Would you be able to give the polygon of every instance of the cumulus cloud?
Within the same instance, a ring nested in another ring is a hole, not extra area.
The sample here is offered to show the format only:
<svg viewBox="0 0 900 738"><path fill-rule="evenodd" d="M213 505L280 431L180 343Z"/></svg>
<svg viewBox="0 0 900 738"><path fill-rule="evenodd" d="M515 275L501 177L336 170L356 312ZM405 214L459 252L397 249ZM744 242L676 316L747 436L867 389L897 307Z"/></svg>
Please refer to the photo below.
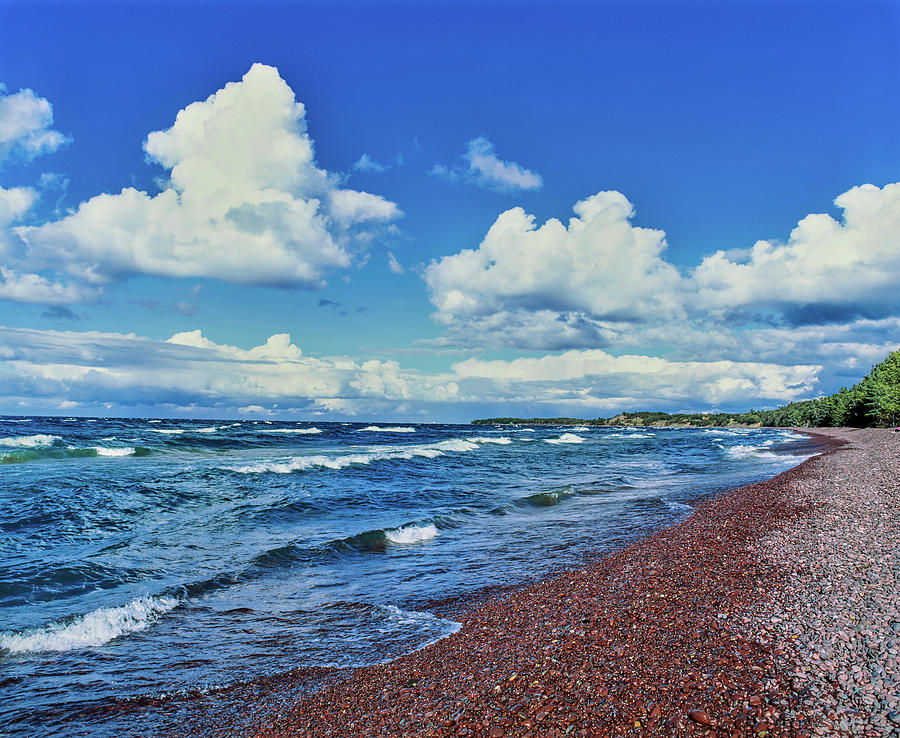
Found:
<svg viewBox="0 0 900 738"><path fill-rule="evenodd" d="M320 413L373 416L397 413L466 419L476 408L556 414L563 411L585 413L641 407L707 407L781 402L809 394L822 368L812 365L787 366L757 361L684 362L639 355L614 356L601 350L577 350L509 361L469 359L454 364L449 371L429 374L405 368L395 361L308 356L285 334L273 334L263 343L248 349L215 342L197 330L181 332L162 342L130 334L0 328L0 401L9 408L22 401L54 408L60 401L115 408L129 415L129 407L189 408L222 416L240 412L287 412L310 416Z"/></svg>
<svg viewBox="0 0 900 738"><path fill-rule="evenodd" d="M0 300L48 305L61 305L79 302L93 301L98 295L97 291L76 284L59 282L39 274L18 272L0 265Z"/></svg>
<svg viewBox="0 0 900 738"><path fill-rule="evenodd" d="M177 277L211 277L235 283L288 287L320 287L327 270L350 266L354 249L372 239L372 229L402 215L396 205L376 195L342 187L339 178L318 167L306 124L306 109L274 67L255 63L239 82L232 82L209 97L180 110L171 128L150 133L143 145L149 160L170 170L164 189L155 196L129 187L116 194L100 194L81 204L75 212L59 220L34 227L21 226L16 230L28 247L29 258L58 265L87 284L100 284L138 274Z"/></svg>
<svg viewBox="0 0 900 738"><path fill-rule="evenodd" d="M470 140L462 157L465 162L464 166L449 167L436 163L428 173L451 182L464 180L490 190L507 193L511 192L535 190L542 188L543 180L539 174L514 162L500 160L496 154L494 144L482 136Z"/></svg>
<svg viewBox="0 0 900 738"><path fill-rule="evenodd" d="M555 333L573 346L590 335L597 341L608 340L633 321L671 319L683 312L677 297L682 278L676 269L661 257L666 245L664 232L635 226L629 222L634 213L632 205L620 192L601 192L574 205L575 216L566 225L554 218L537 227L534 218L519 207L508 210L499 216L477 249L466 249L429 264L424 275L437 311L434 316L438 322L478 335L501 331L512 339L518 333L525 342L529 333L548 336L537 347L560 348L546 343Z"/></svg>
<svg viewBox="0 0 900 738"><path fill-rule="evenodd" d="M356 171L379 173L385 172L389 169L388 165L381 164L367 153L363 153L358 160L354 164L352 168Z"/></svg>
<svg viewBox="0 0 900 738"><path fill-rule="evenodd" d="M680 270L665 259L666 238L663 231L632 226L633 207L621 192L601 192L578 203L567 226L554 218L537 228L534 217L517 207L500 214L477 249L466 249L432 262L424 272L437 322L448 326L448 339L466 345L501 345L533 349L556 349L635 345L683 347L692 333L740 345L744 331L768 327L836 324L862 318L876 319L900 315L896 284L900 284L900 186L900 182L880 188L869 184L853 188L834 201L844 214L840 221L824 213L805 216L783 244L761 241L745 252L720 250L703 258L695 268Z"/></svg>
<svg viewBox="0 0 900 738"><path fill-rule="evenodd" d="M7 90L6 86L0 83L0 163L6 160L17 160L28 162L41 155L52 153L69 141L68 137L52 128L53 120L52 105L45 99L40 97L30 89L23 89L11 94Z"/></svg>
<svg viewBox="0 0 900 738"><path fill-rule="evenodd" d="M837 197L833 203L844 212L841 222L826 214L810 214L799 221L786 243L780 244L762 240L755 243L743 261L738 261L719 251L703 259L691 276L692 291L702 307L727 311L742 307L769 307L777 310L793 323L831 322L857 316L877 317L900 312L897 289L900 282L900 182L881 188L868 184L853 188Z"/></svg>

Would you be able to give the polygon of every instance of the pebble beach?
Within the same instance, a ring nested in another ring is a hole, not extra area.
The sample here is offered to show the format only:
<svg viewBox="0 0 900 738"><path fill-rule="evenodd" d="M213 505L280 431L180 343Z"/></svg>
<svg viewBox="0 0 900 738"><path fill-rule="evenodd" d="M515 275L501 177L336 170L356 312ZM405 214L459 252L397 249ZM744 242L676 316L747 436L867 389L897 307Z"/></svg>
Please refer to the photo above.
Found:
<svg viewBox="0 0 900 738"><path fill-rule="evenodd" d="M491 599L456 616L463 626L457 633L389 663L358 669L294 703L253 720L257 736L323 735L492 736L716 735L725 736L900 735L900 600L900 512L900 435L884 429L824 429L812 434L821 444L818 455L769 480L721 494L699 504L690 518L583 568ZM211 730L229 732L220 720Z"/></svg>

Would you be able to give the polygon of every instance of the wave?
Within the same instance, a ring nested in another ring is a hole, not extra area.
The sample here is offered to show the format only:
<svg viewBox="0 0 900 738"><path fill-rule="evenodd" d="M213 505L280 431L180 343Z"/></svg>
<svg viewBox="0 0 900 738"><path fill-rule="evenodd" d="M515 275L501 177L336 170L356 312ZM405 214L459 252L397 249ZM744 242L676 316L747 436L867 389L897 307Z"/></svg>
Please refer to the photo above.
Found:
<svg viewBox="0 0 900 738"><path fill-rule="evenodd" d="M135 447L102 447L98 446L96 447L92 447L96 452L98 456L117 457L134 455L137 450Z"/></svg>
<svg viewBox="0 0 900 738"><path fill-rule="evenodd" d="M209 427L195 428L190 429L190 432L197 433L201 433L208 434L217 432L218 428L214 426Z"/></svg>
<svg viewBox="0 0 900 738"><path fill-rule="evenodd" d="M570 498L576 494L575 488L569 487L561 488L561 489L538 493L533 494L520 499L515 503L521 506L543 507L553 506L565 500Z"/></svg>
<svg viewBox="0 0 900 738"><path fill-rule="evenodd" d="M416 432L416 428L405 426L383 427L371 425L356 431L358 432L380 432L403 433L411 433Z"/></svg>
<svg viewBox="0 0 900 738"><path fill-rule="evenodd" d="M20 448L34 448L51 446L62 441L60 436L44 434L37 434L33 435L13 436L0 438L0 446Z"/></svg>
<svg viewBox="0 0 900 738"><path fill-rule="evenodd" d="M584 442L584 438L572 433L565 433L557 438L552 438L544 439L546 443L553 444L580 444Z"/></svg>
<svg viewBox="0 0 900 738"><path fill-rule="evenodd" d="M489 437L473 437L466 440L477 443L485 443L501 445L508 445L513 442L507 437L499 437L495 438Z"/></svg>
<svg viewBox="0 0 900 738"><path fill-rule="evenodd" d="M646 438L655 437L657 434L650 432L635 432L633 433L609 433L604 437L611 438L626 438L630 439L635 438Z"/></svg>
<svg viewBox="0 0 900 738"><path fill-rule="evenodd" d="M528 433L534 433L535 431L534 429L528 428L523 428L519 429L513 429L513 432Z"/></svg>
<svg viewBox="0 0 900 738"><path fill-rule="evenodd" d="M393 448L387 447L379 447L373 451L335 456L314 455L294 457L283 462L269 461L235 467L224 467L226 470L244 474L253 473L291 473L319 467L337 470L353 465L364 465L383 460L409 460L417 457L434 458L449 452L465 452L477 449L477 444L465 439L451 439L430 444L426 444Z"/></svg>
<svg viewBox="0 0 900 738"><path fill-rule="evenodd" d="M572 431L586 432L590 431L590 428L586 426L576 426L571 428Z"/></svg>
<svg viewBox="0 0 900 738"><path fill-rule="evenodd" d="M180 435L185 433L185 429L148 429L152 432L160 434L171 435Z"/></svg>
<svg viewBox="0 0 900 738"><path fill-rule="evenodd" d="M117 607L102 607L84 615L19 632L0 632L0 648L10 654L19 654L43 652L60 652L101 646L118 637L144 630L180 603L177 599L167 596L149 596L133 600L126 605Z"/></svg>
<svg viewBox="0 0 900 738"><path fill-rule="evenodd" d="M725 453L729 456L736 459L744 459L753 457L757 458L780 459L786 459L791 458L767 450L768 446L772 445L771 441L758 445L737 445L725 449Z"/></svg>
<svg viewBox="0 0 900 738"><path fill-rule="evenodd" d="M420 644L416 650L419 650L457 632L462 628L462 624L458 622L439 617L431 613L422 611L406 610L393 605L381 605L377 606L387 615L389 621L399 626L408 626L413 625L421 629L431 630L439 628L435 636Z"/></svg>
<svg viewBox="0 0 900 738"><path fill-rule="evenodd" d="M354 551L383 552L393 545L410 545L422 543L432 540L439 535L439 530L433 522L407 524L396 528L378 529L371 530L331 542L327 547L340 551L350 550Z"/></svg>
<svg viewBox="0 0 900 738"><path fill-rule="evenodd" d="M439 531L433 523L422 525L414 525L404 526L394 529L389 529L384 531L385 536L390 543L397 544L412 544L419 543L431 540L435 538L439 535Z"/></svg>
<svg viewBox="0 0 900 738"><path fill-rule="evenodd" d="M273 429L265 429L258 431L259 433L278 434L320 434L324 431L314 427L312 428L295 428Z"/></svg>

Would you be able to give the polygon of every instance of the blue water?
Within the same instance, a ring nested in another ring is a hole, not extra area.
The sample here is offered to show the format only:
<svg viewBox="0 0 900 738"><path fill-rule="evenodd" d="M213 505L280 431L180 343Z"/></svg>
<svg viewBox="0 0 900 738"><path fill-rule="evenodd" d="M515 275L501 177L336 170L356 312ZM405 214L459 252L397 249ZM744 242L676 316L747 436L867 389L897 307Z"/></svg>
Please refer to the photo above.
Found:
<svg viewBox="0 0 900 738"><path fill-rule="evenodd" d="M17 732L116 735L120 718L73 717L88 708L138 697L213 688L302 666L345 666L372 663L413 649L458 629L436 604L548 575L689 515L689 503L704 494L769 476L801 461L807 447L799 435L775 429L652 429L532 427L92 419L0 418L0 723Z"/></svg>

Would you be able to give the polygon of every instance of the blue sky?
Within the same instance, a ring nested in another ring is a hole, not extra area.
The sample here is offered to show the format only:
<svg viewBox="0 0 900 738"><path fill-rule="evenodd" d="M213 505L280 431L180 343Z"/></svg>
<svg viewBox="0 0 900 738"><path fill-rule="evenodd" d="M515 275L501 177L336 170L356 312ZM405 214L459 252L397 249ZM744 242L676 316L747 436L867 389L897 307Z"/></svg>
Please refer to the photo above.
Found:
<svg viewBox="0 0 900 738"><path fill-rule="evenodd" d="M48 3L0 2L0 354L0 412L460 420L484 414L605 415L625 409L742 409L814 396L855 381L900 340L900 64L900 5L884 2L380 3Z"/></svg>

